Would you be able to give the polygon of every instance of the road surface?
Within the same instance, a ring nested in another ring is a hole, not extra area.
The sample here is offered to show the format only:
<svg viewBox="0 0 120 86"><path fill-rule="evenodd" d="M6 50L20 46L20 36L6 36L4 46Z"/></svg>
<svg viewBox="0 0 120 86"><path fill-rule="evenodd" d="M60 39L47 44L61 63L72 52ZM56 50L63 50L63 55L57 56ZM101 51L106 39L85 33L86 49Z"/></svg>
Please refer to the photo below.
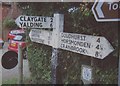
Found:
<svg viewBox="0 0 120 86"><path fill-rule="evenodd" d="M2 82L12 79L14 79L14 78L18 79L18 65L12 69L9 69L9 70L2 67L1 66L2 74ZM23 77L28 78L30 77L30 73L29 68L28 61L29 60L25 59L23 61ZM0 49L0 56L1 58L3 54L9 50L7 49L8 43L5 43L5 44L3 48L4 49Z"/></svg>

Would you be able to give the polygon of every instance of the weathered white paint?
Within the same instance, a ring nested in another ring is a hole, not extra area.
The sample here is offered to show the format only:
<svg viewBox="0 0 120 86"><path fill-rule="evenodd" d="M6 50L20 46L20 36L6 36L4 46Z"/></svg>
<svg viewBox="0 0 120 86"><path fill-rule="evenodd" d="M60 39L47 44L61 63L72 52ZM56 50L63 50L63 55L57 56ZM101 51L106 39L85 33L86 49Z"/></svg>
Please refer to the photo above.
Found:
<svg viewBox="0 0 120 86"><path fill-rule="evenodd" d="M54 28L54 18L52 17L36 16L28 16L22 15L18 17L15 21L17 25L21 28Z"/></svg>
<svg viewBox="0 0 120 86"><path fill-rule="evenodd" d="M99 36L95 36L80 34L68 33L62 32L64 33L61 33L60 43L59 48L70 51L81 54L94 57L96 58L103 59L114 50L110 43L103 37Z"/></svg>
<svg viewBox="0 0 120 86"><path fill-rule="evenodd" d="M52 84L57 84L57 77L56 79L57 75L56 77L57 71L57 66L59 65L58 62L58 57L59 49L58 51L59 46L58 48L59 44L60 39L59 41L60 36L60 32L63 32L64 19L64 15L62 14L54 14L55 22L55 28L53 28L52 35L53 33L52 38L52 54L51 59L52 73L51 71L52 75L51 73L52 78L51 82L52 80Z"/></svg>
<svg viewBox="0 0 120 86"><path fill-rule="evenodd" d="M54 27L52 33L53 33L52 38L52 47L55 48L59 48L60 43L59 45L60 41L60 33L63 32L64 22L64 15L62 14L54 14L54 19L55 23L54 21L55 25L55 29Z"/></svg>
<svg viewBox="0 0 120 86"><path fill-rule="evenodd" d="M59 48L70 51L81 54L94 57L99 59L103 59L108 55L114 50L110 43L109 44L108 40L103 37L97 36L86 35L82 34L66 33L63 32L64 16L59 14L54 14L54 26L53 31L47 30L32 29L30 32L29 36L30 36L31 41L35 42L40 43L51 46L54 48ZM46 21L47 20L42 18L41 22L42 21ZM22 18L24 18L23 16ZM25 20L27 20L26 18Z"/></svg>
<svg viewBox="0 0 120 86"><path fill-rule="evenodd" d="M52 44L52 31L48 31L40 29L31 29L30 34L29 32L29 36L31 40L31 41L43 44L51 46Z"/></svg>

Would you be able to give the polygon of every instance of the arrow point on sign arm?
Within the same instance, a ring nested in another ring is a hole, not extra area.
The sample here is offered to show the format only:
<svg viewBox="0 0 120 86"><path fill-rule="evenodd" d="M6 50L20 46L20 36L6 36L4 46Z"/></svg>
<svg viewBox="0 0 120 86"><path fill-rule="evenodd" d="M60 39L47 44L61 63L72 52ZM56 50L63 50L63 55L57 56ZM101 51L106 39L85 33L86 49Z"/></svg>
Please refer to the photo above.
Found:
<svg viewBox="0 0 120 86"><path fill-rule="evenodd" d="M104 45L102 53L103 57L102 59L103 59L110 54L110 53L114 51L114 49L108 40L104 37L103 38L103 47Z"/></svg>
<svg viewBox="0 0 120 86"><path fill-rule="evenodd" d="M15 22L17 25L17 27L18 25L20 29L21 28L19 22L20 22L19 17L20 19L20 15L15 21Z"/></svg>
<svg viewBox="0 0 120 86"><path fill-rule="evenodd" d="M29 36L31 41L32 41L31 36L32 31L30 31Z"/></svg>

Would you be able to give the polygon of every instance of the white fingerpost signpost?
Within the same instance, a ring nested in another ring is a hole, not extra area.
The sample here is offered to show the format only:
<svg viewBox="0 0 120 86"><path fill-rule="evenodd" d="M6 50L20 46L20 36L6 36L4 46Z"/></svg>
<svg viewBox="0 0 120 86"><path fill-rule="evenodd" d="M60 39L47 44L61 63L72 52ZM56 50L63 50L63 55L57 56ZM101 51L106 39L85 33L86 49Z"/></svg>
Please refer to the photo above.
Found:
<svg viewBox="0 0 120 86"><path fill-rule="evenodd" d="M50 17L28 16L19 16L16 20L17 25L21 28L32 28L29 34L29 36L32 42L35 42L47 45L52 47L51 65L52 71L52 84L57 84L57 79L56 75L58 64L58 58L59 48L62 49L77 53L93 57L100 59L103 59L108 55L114 50L110 43L109 42L105 37L98 36L94 36L82 34L69 33L63 32L64 24L64 15L62 14L54 14L54 17ZM87 68L83 68L83 72L84 70L86 73L84 74L91 74L91 69ZM86 79L86 75L82 75L84 76L82 77ZM44 28L48 28L46 31ZM86 71L86 70L90 70L87 72ZM42 28L43 28L43 29L39 29ZM51 29L53 30L48 30ZM38 29L35 29L36 28ZM90 76L91 78L91 75Z"/></svg>

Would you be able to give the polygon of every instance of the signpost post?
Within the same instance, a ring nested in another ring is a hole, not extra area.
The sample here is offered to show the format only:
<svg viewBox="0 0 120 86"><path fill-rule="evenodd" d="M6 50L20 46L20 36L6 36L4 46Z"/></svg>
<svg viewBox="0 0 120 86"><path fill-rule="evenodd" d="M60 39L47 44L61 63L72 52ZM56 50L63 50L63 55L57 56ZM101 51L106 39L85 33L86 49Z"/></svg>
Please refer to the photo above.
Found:
<svg viewBox="0 0 120 86"><path fill-rule="evenodd" d="M103 22L108 21L106 22L115 21L120 21L120 16L119 15L120 11L120 7L119 0L107 0L109 1L101 0L96 0L96 1L93 6L92 9L94 15L96 20L100 22L101 22L105 21Z"/></svg>
<svg viewBox="0 0 120 86"><path fill-rule="evenodd" d="M58 56L59 50L58 52L59 45L60 41L59 43L60 39L59 41L60 36L60 32L63 32L64 16L65 15L59 14L54 14L55 22L55 28L53 28L52 37L52 55L51 59L52 73L52 84L57 84L57 76L56 78L57 72L57 68L59 64L58 63Z"/></svg>

